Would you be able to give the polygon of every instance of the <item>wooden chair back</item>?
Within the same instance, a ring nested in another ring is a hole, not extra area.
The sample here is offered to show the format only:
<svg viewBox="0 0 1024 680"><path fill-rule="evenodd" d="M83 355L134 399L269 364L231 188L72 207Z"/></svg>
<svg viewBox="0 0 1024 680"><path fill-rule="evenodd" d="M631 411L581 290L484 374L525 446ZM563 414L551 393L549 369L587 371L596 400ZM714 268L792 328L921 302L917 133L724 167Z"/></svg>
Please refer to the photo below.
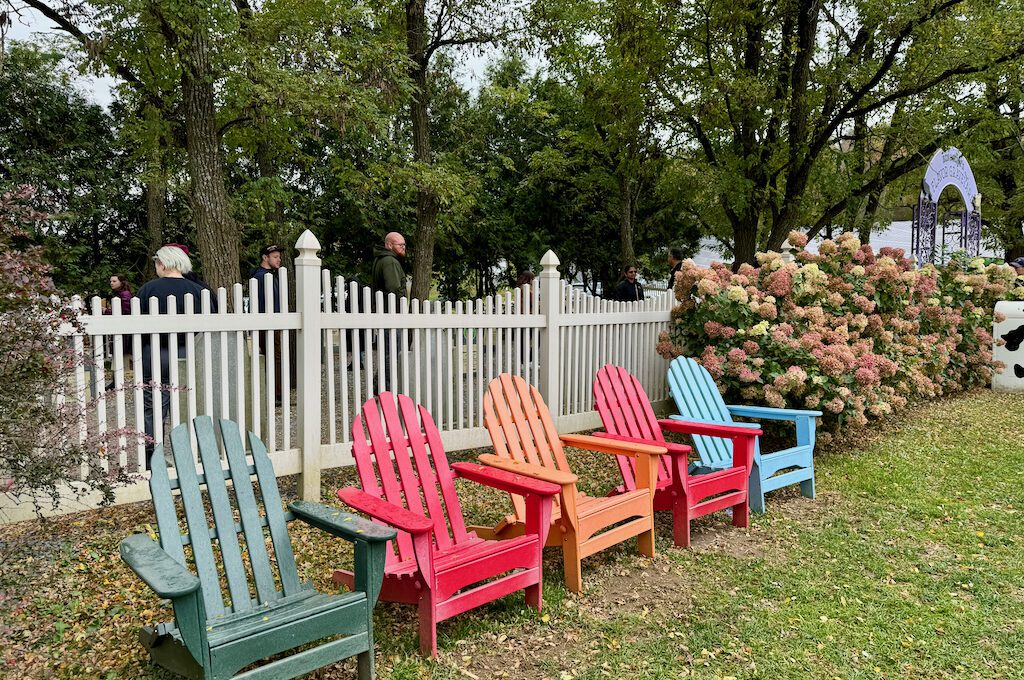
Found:
<svg viewBox="0 0 1024 680"><path fill-rule="evenodd" d="M235 421L219 420L220 440L228 466L224 468L212 418L200 415L192 421L204 474L198 474L193 456L188 423L182 423L171 431L171 441L176 478L171 480L161 445L154 451L150 484L162 549L187 568L185 547L190 546L196 574L200 580L207 619L242 611L298 593L302 590L286 525L290 513L284 513L274 471L262 441L249 432L252 463L247 462L240 431ZM184 517L178 516L173 496L179 490ZM227 593L222 592L217 551L227 585ZM267 552L268 533L273 547L273 561ZM186 532L180 530L182 518L187 524ZM244 552L238 536L244 536ZM259 485L252 484L254 475Z"/></svg>
<svg viewBox="0 0 1024 680"><path fill-rule="evenodd" d="M653 442L664 442L664 438L649 399L640 382L624 368L609 364L599 370L593 384L594 397L604 430L610 434L640 438ZM637 488L635 480L635 459L618 454L616 460L623 478L625 490L633 490ZM658 467L658 485L672 478L666 457L660 457Z"/></svg>
<svg viewBox="0 0 1024 680"><path fill-rule="evenodd" d="M538 390L519 376L503 373L489 383L483 402L484 422L497 455L521 462L529 463L564 472L571 472L560 440L548 408ZM520 518L525 517L525 504L520 496L512 495L516 516ZM553 507L559 508L557 497Z"/></svg>
<svg viewBox="0 0 1024 680"><path fill-rule="evenodd" d="M678 357L670 363L667 377L671 395L679 414L686 418L723 423L732 423L733 419L715 382L706 369L689 357ZM733 452L731 439L694 435L694 444L704 464L720 467L731 465Z"/></svg>
<svg viewBox="0 0 1024 680"><path fill-rule="evenodd" d="M454 477L443 448L438 430L429 412L406 395L384 392L364 403L352 429L353 450L361 486L364 492L430 518L434 524L433 539L437 550L446 550L469 539L454 484ZM400 530L387 556L388 564L414 558L412 537L406 532Z"/></svg>

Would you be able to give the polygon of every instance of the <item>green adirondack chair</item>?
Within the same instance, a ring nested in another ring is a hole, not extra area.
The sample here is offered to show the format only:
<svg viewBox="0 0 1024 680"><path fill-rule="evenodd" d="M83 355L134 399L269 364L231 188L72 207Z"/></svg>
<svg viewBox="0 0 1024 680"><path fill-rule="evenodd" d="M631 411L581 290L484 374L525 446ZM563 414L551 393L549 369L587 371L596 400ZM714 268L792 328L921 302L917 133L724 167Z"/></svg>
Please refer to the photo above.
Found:
<svg viewBox="0 0 1024 680"><path fill-rule="evenodd" d="M283 512L274 471L262 442L250 432L248 436L253 462L247 463L238 424L224 419L218 422L228 468L224 470L212 419L204 415L193 420L204 475L197 474L187 422L178 426L170 433L177 477L171 480L161 446L156 447L150 484L160 537L159 544L146 534L135 534L120 543L121 559L162 598L172 600L175 622L143 628L139 638L157 664L190 678L291 678L358 654L358 678L367 680L373 677L372 611L382 584L386 543L397 535L392 529L321 504L294 502ZM286 523L295 518L355 544L355 592L325 595L299 580ZM327 638L335 638L316 646L235 675L238 671L258 661ZM179 489L188 531L182 534L172 492ZM195 573L188 569L184 546L189 546ZM213 519L211 527L204 501L204 494ZM245 556L238 536L244 535ZM227 598L221 584L222 574L226 584ZM268 555L268 537L274 549Z"/></svg>

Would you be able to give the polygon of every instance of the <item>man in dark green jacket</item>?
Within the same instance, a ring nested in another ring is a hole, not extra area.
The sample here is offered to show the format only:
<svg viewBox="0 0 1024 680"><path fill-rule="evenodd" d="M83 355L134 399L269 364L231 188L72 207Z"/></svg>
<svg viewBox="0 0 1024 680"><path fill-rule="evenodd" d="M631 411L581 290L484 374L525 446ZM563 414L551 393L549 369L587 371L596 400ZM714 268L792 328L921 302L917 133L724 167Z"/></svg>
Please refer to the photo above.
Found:
<svg viewBox="0 0 1024 680"><path fill-rule="evenodd" d="M389 307L386 296L390 293L395 293L396 299L406 296L406 278L400 259L406 256L406 243L404 238L399 232L391 232L386 235L383 247L377 246L374 251L375 257L372 268L372 289L383 292L385 299L385 311L398 311ZM398 340L398 347L392 349L392 343L396 340L391 337L394 331L384 330L383 355L378 357L378 361L383 362L383 390L390 390L393 386L391 361L397 361L402 341ZM374 377L378 376L380 372L374 371ZM377 391L381 387L378 382Z"/></svg>
<svg viewBox="0 0 1024 680"><path fill-rule="evenodd" d="M374 290L382 291L386 297L389 293L394 293L398 297L404 297L406 292L405 275L400 259L406 256L406 245L404 237L399 232L391 232L386 235L383 247L379 246L375 247L374 253L375 257L372 268L372 286Z"/></svg>

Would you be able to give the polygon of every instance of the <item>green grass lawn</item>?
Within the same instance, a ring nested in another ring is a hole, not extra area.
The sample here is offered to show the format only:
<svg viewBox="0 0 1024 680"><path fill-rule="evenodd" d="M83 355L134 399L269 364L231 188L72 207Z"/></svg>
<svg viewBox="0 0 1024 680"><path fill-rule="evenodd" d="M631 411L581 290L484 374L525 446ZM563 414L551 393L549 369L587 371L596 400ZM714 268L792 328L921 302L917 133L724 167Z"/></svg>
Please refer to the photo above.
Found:
<svg viewBox="0 0 1024 680"><path fill-rule="evenodd" d="M981 392L922 406L888 426L889 432L847 438L816 458L818 498L812 502L789 490L770 495L766 515L754 516L749 530L732 529L724 516L696 521L693 550L672 549L668 519L659 517L657 558L636 557L635 541L584 562L585 594L572 596L563 589L558 551L548 550L543 618L524 608L521 596L513 596L440 625L438 661L417 658L414 608L384 603L377 609L378 671L382 678L729 678L901 678L1024 677L1024 558L1019 520L1024 507L1024 397ZM148 508L140 505L50 522L0 527L0 658L9 677L170 677L151 667L134 637L138 625L169 617L169 612L117 559L117 541L151 521ZM349 560L344 547L304 529L293 533L303 574L328 588L330 569ZM507 508L503 497L463 487L469 519L492 522ZM614 480L614 464L588 455L575 460L596 489ZM354 678L353 665L344 663L312 677ZM351 478L347 472L325 481L325 490Z"/></svg>

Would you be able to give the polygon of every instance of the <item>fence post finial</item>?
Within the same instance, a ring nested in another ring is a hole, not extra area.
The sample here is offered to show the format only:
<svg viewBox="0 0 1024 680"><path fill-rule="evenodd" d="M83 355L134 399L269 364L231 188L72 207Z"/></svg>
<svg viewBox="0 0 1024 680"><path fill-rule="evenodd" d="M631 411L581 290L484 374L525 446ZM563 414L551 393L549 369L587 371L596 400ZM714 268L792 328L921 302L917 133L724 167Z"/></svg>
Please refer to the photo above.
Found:
<svg viewBox="0 0 1024 680"><path fill-rule="evenodd" d="M308 228L300 236L295 245L300 254L295 259L295 273L297 310L301 317L297 340L297 375L296 396L298 404L317 405L321 403L321 379L320 346L322 326L321 313L321 260L318 256L321 244ZM307 408L299 409L298 433L301 450L301 473L299 487L302 500L320 501L321 463L321 416L319 407ZM284 408L290 408L290 400L286 400Z"/></svg>
<svg viewBox="0 0 1024 680"><path fill-rule="evenodd" d="M308 228L302 232L297 241L295 247L299 251L299 255L295 260L296 266L306 264L320 266L321 261L317 254L321 248L321 244L313 233Z"/></svg>

